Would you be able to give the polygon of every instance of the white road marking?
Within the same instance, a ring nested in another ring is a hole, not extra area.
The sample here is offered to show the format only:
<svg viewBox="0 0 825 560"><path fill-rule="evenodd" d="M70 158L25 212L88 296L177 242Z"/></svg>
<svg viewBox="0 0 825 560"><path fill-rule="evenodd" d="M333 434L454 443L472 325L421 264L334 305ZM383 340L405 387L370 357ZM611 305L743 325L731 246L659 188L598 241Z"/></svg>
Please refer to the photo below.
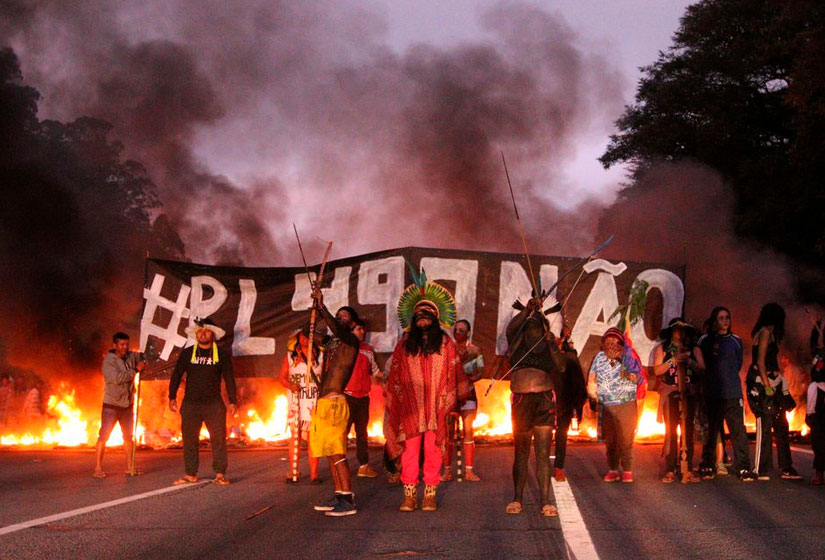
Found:
<svg viewBox="0 0 825 560"><path fill-rule="evenodd" d="M790 449L793 451L810 455L814 454L812 450L798 447L796 446L790 446Z"/></svg>
<svg viewBox="0 0 825 560"><path fill-rule="evenodd" d="M7 526L0 528L0 536L33 527L69 518L107 508L174 491L186 488L190 488L211 482L211 480L204 480L194 483L167 487L156 490L119 499L101 503L28 521Z"/></svg>
<svg viewBox="0 0 825 560"><path fill-rule="evenodd" d="M599 558L577 505L570 486L568 482L558 482L551 478L551 480L564 538L571 558L578 560L595 560Z"/></svg>

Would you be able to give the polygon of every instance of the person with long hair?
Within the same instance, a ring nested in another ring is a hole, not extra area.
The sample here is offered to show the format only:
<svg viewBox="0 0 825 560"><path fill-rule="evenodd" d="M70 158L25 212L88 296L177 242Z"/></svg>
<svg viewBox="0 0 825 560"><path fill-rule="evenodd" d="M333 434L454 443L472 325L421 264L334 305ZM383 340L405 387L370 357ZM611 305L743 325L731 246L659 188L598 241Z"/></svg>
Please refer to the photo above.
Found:
<svg viewBox="0 0 825 560"><path fill-rule="evenodd" d="M697 341L706 365L705 371L704 396L708 419L708 433L703 447L702 460L699 471L702 478L708 480L713 479L716 474L721 474L715 465L718 461L717 445L723 430L723 423L727 424L734 453L733 468L741 481L750 482L756 478L751 469L744 415L743 396L740 372L743 361L743 345L741 339L731 331L731 312L725 306L717 306L711 312L708 321L710 330Z"/></svg>
<svg viewBox="0 0 825 560"><path fill-rule="evenodd" d="M825 485L825 331L822 320L818 317L811 316L812 326L810 341L813 364L811 370L811 379L807 393L806 422L811 430L811 445L814 455L813 463L814 473L811 483L815 485Z"/></svg>
<svg viewBox="0 0 825 560"><path fill-rule="evenodd" d="M788 383L781 372L778 361L779 345L784 337L786 313L778 303L769 303L764 305L751 332L753 338L752 355L752 363L746 379L749 405L756 418L757 440L756 444L755 467L759 480L770 480L770 474L773 468L771 433L776 437L777 456L782 479L791 480L798 480L802 478L793 467L789 441L789 428L785 412L796 407L788 391Z"/></svg>
<svg viewBox="0 0 825 560"><path fill-rule="evenodd" d="M455 343L441 327L451 328L455 320L455 304L451 294L438 284L424 280L409 286L399 301L398 313L402 326L408 332L393 351L387 385L387 412L386 435L390 456L401 456L401 480L404 490L404 501L398 510L410 513L418 508L417 490L420 472L419 459L422 446L424 451L423 476L425 487L421 507L422 511L437 511L437 490L443 458L442 450L447 438L447 415L456 409L456 404L470 395L469 382L464 372Z"/></svg>
<svg viewBox="0 0 825 560"><path fill-rule="evenodd" d="M680 318L674 318L660 334L661 343L654 351L653 373L660 379L660 398L666 429L663 451L665 459L665 472L662 482L671 483L676 480L678 449L677 427L684 421L682 428L682 436L685 440L687 467L686 472L680 472L682 482L698 482L700 478L693 476L691 471L693 462L695 421L701 377L705 368L703 357L699 348L696 344L696 329ZM680 391L680 376L685 384Z"/></svg>

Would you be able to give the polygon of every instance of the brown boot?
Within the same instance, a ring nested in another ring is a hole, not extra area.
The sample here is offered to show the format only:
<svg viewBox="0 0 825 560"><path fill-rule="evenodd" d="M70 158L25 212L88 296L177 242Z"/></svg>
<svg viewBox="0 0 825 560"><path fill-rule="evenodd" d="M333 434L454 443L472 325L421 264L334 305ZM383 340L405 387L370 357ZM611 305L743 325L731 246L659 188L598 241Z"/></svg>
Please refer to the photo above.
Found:
<svg viewBox="0 0 825 560"><path fill-rule="evenodd" d="M425 485L424 494L421 507L422 511L436 511L437 509L436 492L437 486L427 484L429 485Z"/></svg>
<svg viewBox="0 0 825 560"><path fill-rule="evenodd" d="M404 492L404 500L398 511L403 512L411 512L417 510L417 486L410 484L404 484L403 488Z"/></svg>

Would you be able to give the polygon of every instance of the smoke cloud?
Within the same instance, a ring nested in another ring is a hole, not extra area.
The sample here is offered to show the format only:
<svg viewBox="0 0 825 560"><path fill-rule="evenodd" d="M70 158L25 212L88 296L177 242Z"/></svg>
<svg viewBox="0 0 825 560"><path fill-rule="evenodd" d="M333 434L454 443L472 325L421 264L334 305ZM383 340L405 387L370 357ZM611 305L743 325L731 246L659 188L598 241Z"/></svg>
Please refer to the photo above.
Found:
<svg viewBox="0 0 825 560"><path fill-rule="evenodd" d="M592 242L593 204L564 179L563 166L575 154L576 136L620 110L620 78L604 57L579 47L576 36L559 17L519 3L505 3L480 15L487 34L480 42L445 48L419 44L398 55L384 41L386 22L357 3L223 2L133 3L114 1L87 2L70 8L59 2L12 2L5 10L3 31L21 58L27 79L44 93L43 112L61 119L89 114L112 122L129 155L144 163L158 187L160 199L186 244L187 255L195 261L258 265L295 264L290 222L297 221L303 230L336 241L336 251L349 254L406 245L517 250L519 245L499 152L505 152L532 246L537 252L575 254Z"/></svg>

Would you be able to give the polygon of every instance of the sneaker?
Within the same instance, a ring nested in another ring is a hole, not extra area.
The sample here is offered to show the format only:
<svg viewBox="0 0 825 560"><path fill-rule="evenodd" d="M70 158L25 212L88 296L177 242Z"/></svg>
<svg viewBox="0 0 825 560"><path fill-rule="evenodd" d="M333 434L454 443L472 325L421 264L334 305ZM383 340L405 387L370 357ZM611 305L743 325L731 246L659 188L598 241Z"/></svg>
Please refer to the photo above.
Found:
<svg viewBox="0 0 825 560"><path fill-rule="evenodd" d="M711 480L715 478L715 472L713 467L707 466L700 466L699 473L700 477L704 480ZM727 475L727 470L726 473Z"/></svg>
<svg viewBox="0 0 825 560"><path fill-rule="evenodd" d="M603 481L609 483L616 482L620 480L620 477L617 471L610 470L603 478Z"/></svg>
<svg viewBox="0 0 825 560"><path fill-rule="evenodd" d="M760 481L769 481L770 479L770 473L768 472L761 472L757 474L757 479Z"/></svg>
<svg viewBox="0 0 825 560"><path fill-rule="evenodd" d="M675 474L673 471L668 471L661 480L662 483L671 483L675 482L676 479Z"/></svg>
<svg viewBox="0 0 825 560"><path fill-rule="evenodd" d="M357 472L357 477L376 478L378 474L369 464L365 464L360 466Z"/></svg>
<svg viewBox="0 0 825 560"><path fill-rule="evenodd" d="M358 513L353 494L344 494L339 496L338 502L333 509L324 512L326 516L337 517L352 515Z"/></svg>
<svg viewBox="0 0 825 560"><path fill-rule="evenodd" d="M727 468L724 463L718 463L716 467L716 474L717 474L721 476L725 476L729 474L729 472Z"/></svg>
<svg viewBox="0 0 825 560"><path fill-rule="evenodd" d="M324 504L317 505L313 506L315 511L320 511L324 512L331 511L337 506L340 500L340 495L336 493L329 501Z"/></svg>
<svg viewBox="0 0 825 560"><path fill-rule="evenodd" d="M621 481L624 483L631 483L634 481L632 472L630 471L624 471L621 476Z"/></svg>
<svg viewBox="0 0 825 560"><path fill-rule="evenodd" d="M751 470L744 469L739 472L738 476L741 481L746 482L751 482L755 481L757 477Z"/></svg>
<svg viewBox="0 0 825 560"><path fill-rule="evenodd" d="M781 479L788 480L801 480L803 477L792 467L781 471Z"/></svg>

